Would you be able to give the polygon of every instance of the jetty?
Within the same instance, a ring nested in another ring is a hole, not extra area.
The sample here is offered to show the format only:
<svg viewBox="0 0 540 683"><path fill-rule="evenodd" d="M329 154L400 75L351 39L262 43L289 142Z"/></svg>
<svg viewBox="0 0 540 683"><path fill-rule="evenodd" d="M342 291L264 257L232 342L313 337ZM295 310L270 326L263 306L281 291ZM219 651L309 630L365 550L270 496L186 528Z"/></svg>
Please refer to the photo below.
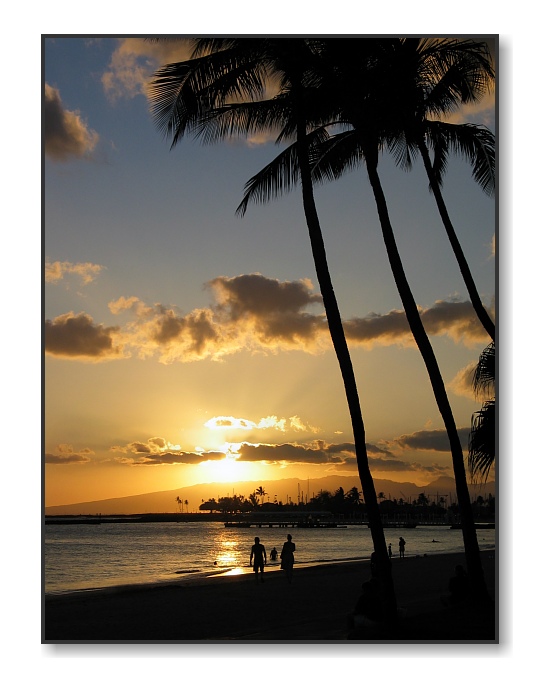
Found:
<svg viewBox="0 0 540 683"><path fill-rule="evenodd" d="M280 521L270 520L259 521L254 520L252 521L226 521L224 524L225 527L234 528L247 528L256 527L261 528L265 527L270 528L276 527L277 528L337 528L343 529L348 527L346 525L338 524L337 522L325 521L313 521L309 522L296 520L278 520Z"/></svg>

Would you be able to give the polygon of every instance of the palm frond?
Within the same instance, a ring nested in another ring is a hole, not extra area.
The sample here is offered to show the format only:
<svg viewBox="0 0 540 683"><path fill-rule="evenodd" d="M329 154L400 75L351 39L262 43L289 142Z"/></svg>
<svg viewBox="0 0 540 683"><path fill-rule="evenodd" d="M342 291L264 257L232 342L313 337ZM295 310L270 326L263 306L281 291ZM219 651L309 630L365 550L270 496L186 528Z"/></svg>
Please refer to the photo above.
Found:
<svg viewBox="0 0 540 683"><path fill-rule="evenodd" d="M276 99L257 102L237 103L209 109L201 113L196 120L190 124L190 131L205 144L213 143L231 137L246 137L262 132L266 133L274 131L282 137L283 133L280 128L283 124L283 120L287 118L289 107L288 103Z"/></svg>
<svg viewBox="0 0 540 683"><path fill-rule="evenodd" d="M312 180L317 183L337 180L345 173L353 169L363 162L363 154L356 130L346 130L319 141L312 146Z"/></svg>
<svg viewBox="0 0 540 683"><path fill-rule="evenodd" d="M483 350L481 354L473 375L473 390L477 396L483 393L493 392L495 386L496 376L496 348L493 341Z"/></svg>
<svg viewBox="0 0 540 683"><path fill-rule="evenodd" d="M252 101L262 96L266 77L263 65L249 54L239 53L233 50L226 50L212 54L164 66L154 74L154 78L149 87L149 96L151 112L157 126L166 136L172 138L172 148L190 130L190 126L211 108L223 106L229 102L236 100Z"/></svg>
<svg viewBox="0 0 540 683"><path fill-rule="evenodd" d="M237 215L244 216L249 203L264 203L289 191L296 185L299 179L299 172L297 146L294 142L282 152L272 161L247 182L244 189L244 198L236 210Z"/></svg>
<svg viewBox="0 0 540 683"><path fill-rule="evenodd" d="M442 177L446 169L448 154L452 152L466 159L472 166L472 174L474 179L488 196L495 192L496 179L495 136L490 130L483 126L472 124L454 124L437 121L426 121L425 129L427 142L434 152L433 168L440 185L442 185Z"/></svg>
<svg viewBox="0 0 540 683"><path fill-rule="evenodd" d="M428 39L419 51L420 71L424 78L424 110L426 115L441 115L455 109L461 104L477 101L489 91L494 80L494 73L489 49L486 43L467 39Z"/></svg>
<svg viewBox="0 0 540 683"><path fill-rule="evenodd" d="M486 479L495 461L496 443L496 404L494 400L485 402L481 409L474 414L472 420L469 438L469 449L468 462L469 470L472 476Z"/></svg>

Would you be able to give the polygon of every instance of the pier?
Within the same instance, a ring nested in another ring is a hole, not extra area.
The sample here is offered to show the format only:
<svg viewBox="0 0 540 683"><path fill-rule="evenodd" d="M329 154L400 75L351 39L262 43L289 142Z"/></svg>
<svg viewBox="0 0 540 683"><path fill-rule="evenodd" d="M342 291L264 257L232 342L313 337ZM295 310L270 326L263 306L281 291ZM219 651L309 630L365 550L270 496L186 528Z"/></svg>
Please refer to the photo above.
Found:
<svg viewBox="0 0 540 683"><path fill-rule="evenodd" d="M348 526L332 522L319 521L313 522L285 520L275 521L228 521L224 523L224 527L235 528L247 528L256 527L261 528L265 527L270 528L274 527L279 528L345 528Z"/></svg>

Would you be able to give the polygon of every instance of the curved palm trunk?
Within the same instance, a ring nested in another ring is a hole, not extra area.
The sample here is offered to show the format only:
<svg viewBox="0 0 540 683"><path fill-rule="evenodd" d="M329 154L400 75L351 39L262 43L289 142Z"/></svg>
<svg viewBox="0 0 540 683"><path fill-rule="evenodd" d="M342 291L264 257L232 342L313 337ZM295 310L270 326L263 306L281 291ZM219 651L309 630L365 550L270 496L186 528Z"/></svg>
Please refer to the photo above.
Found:
<svg viewBox="0 0 540 683"><path fill-rule="evenodd" d="M366 154L366 165L376 204L388 256L394 277L405 311L410 328L426 366L436 400L449 437L457 495L462 523L462 529L467 565L474 593L480 599L486 599L488 595L482 566L472 510L466 478L466 473L463 454L455 422L444 384L436 358L422 323L414 297L408 283L397 247L377 169L377 151Z"/></svg>
<svg viewBox="0 0 540 683"><path fill-rule="evenodd" d="M481 323L492 340L495 340L495 325L491 319L482 302L479 295L471 272L450 218L438 183L435 178L428 150L423 138L418 138L418 144L434 197L442 220L461 272L474 309Z"/></svg>
<svg viewBox="0 0 540 683"><path fill-rule="evenodd" d="M364 425L352 362L350 356L341 318L328 267L324 242L315 203L310 169L305 122L301 121L297 125L297 144L301 181L303 204L318 281L325 308L330 333L340 368L346 394L352 424L358 469L368 515L369 524L381 583L385 623L390 626L394 624L397 618L397 607L391 568L391 562L389 558L373 480L369 467Z"/></svg>

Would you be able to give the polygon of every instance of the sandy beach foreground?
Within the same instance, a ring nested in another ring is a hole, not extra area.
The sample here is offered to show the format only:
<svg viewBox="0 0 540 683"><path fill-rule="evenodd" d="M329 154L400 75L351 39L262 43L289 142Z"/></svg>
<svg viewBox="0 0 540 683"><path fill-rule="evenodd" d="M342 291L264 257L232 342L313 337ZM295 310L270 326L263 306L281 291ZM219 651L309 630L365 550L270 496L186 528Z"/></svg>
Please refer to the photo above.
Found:
<svg viewBox="0 0 540 683"><path fill-rule="evenodd" d="M380 642L474 642L497 643L496 606L480 609L472 605L456 608L446 608L440 603L456 564L465 564L464 554L437 555L393 558L393 573L398 605L407 611L397 632L389 636L347 629L347 618L361 592L361 584L370 578L369 562L354 562L324 565L294 570L293 582L289 585L282 571L267 572L264 584L257 583L252 574L235 576L207 578L200 581L145 586L45 597L43 612L43 643L213 642L242 641L286 643L291 642L352 642L366 640ZM491 596L496 599L496 563L494 550L481 553L484 571Z"/></svg>

